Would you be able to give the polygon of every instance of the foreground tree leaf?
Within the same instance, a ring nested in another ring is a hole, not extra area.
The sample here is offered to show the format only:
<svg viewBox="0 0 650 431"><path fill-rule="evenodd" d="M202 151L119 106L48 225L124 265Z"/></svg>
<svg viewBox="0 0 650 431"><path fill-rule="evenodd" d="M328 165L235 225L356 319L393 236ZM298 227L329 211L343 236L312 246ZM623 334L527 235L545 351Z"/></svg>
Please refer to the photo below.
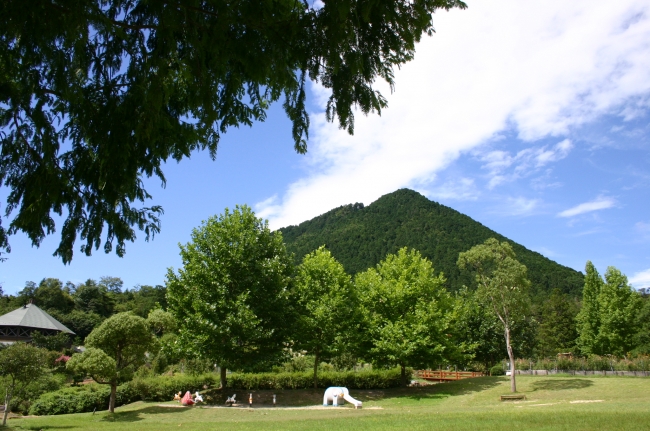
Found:
<svg viewBox="0 0 650 431"><path fill-rule="evenodd" d="M8 228L0 227L0 251L10 252L7 236L22 230L37 247L56 227L51 214L65 215L60 244L54 254L69 263L78 235L83 242L81 251L88 255L103 244L104 251L124 255L126 241L134 241L137 229L143 231L147 240L160 231L160 205L139 207L151 197L143 185L143 178L155 175L165 184L162 166L169 159L180 160L196 150L208 150L214 159L220 137L229 128L264 120L270 104L284 97L283 107L292 124L292 135L296 152L306 153L309 121L305 105L307 78L317 81L332 92L326 109L327 118L353 133L355 107L365 114L386 108L386 99L372 87L376 79L383 79L393 88L393 68L411 60L422 34L433 33L431 15L435 10L466 7L461 0L381 0L377 1L329 0L320 8L296 0L182 0L171 3L132 0L1 1L0 5L0 174L0 184L9 187L5 215L16 213Z"/></svg>

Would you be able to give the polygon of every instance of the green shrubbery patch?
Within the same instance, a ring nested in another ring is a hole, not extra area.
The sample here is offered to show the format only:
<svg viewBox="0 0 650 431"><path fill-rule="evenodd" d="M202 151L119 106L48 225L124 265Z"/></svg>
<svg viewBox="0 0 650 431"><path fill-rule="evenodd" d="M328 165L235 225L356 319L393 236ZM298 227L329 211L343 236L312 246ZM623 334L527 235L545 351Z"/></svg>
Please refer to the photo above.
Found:
<svg viewBox="0 0 650 431"><path fill-rule="evenodd" d="M399 368L387 370L338 371L326 371L318 373L318 386L324 388L331 386L342 386L352 389L379 389L397 387L401 386L401 376ZM263 373L234 373L229 376L228 386L237 389L257 390L274 389L307 389L313 387L313 374L310 370L305 372ZM407 369L407 380L411 378L412 371Z"/></svg>
<svg viewBox="0 0 650 431"><path fill-rule="evenodd" d="M219 385L219 376L213 373L198 375L180 374L173 376L163 375L135 379L118 387L117 392L116 407L136 401L170 401L176 392L194 392ZM107 409L111 387L94 383L77 387L71 387L44 394L32 404L29 413L33 415L51 415L89 412ZM400 370L396 368L389 370L372 370L336 372L332 371L318 373L318 387L343 386L353 389L374 389L398 387L401 381ZM313 376L311 372L284 373L233 373L228 376L228 387L234 389L260 390L267 389L305 389L313 387ZM407 378L411 378L411 371L407 370Z"/></svg>

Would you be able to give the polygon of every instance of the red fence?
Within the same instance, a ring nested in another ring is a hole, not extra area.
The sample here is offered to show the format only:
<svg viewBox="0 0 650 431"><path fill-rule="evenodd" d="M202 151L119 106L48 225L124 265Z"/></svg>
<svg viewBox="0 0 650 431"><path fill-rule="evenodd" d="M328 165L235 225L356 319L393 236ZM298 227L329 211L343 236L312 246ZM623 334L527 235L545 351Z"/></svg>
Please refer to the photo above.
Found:
<svg viewBox="0 0 650 431"><path fill-rule="evenodd" d="M431 381L445 382L446 381L452 381L469 378L479 377L483 377L485 375L480 372L456 371L434 370L415 370L414 373L415 377L426 380Z"/></svg>

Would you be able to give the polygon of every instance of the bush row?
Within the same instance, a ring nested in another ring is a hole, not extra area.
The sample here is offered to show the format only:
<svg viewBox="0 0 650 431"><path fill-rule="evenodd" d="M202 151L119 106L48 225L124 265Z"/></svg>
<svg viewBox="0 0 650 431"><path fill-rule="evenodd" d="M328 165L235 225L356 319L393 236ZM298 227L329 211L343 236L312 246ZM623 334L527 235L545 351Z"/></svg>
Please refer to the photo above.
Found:
<svg viewBox="0 0 650 431"><path fill-rule="evenodd" d="M175 393L188 391L193 392L219 384L219 375L212 373L200 375L179 374L174 376L163 375L152 377L138 378L117 387L116 407L136 401L170 401ZM33 415L50 415L89 412L107 409L110 395L110 386L91 383L77 387L71 387L43 394L31 406L29 413ZM387 388L400 386L401 376L399 368L390 370L371 370L339 372L319 372L318 387L343 386L353 389ZM295 372L293 373L233 373L228 376L228 386L234 389L258 390L267 389L303 389L313 387L313 375L309 372ZM411 370L407 371L407 378L411 379Z"/></svg>
<svg viewBox="0 0 650 431"><path fill-rule="evenodd" d="M378 389L396 387L401 386L401 372L399 368L387 370L338 371L326 371L318 373L318 387L325 388L331 386L342 386L351 389ZM229 376L228 386L237 389L255 390L302 389L313 388L313 373L307 370L306 372L260 373L234 373ZM412 372L409 368L406 379L411 380Z"/></svg>
<svg viewBox="0 0 650 431"><path fill-rule="evenodd" d="M579 357L550 359L531 360L521 359L516 361L516 368L520 370L556 370L579 371L646 371L650 370L650 356L642 356L632 359L618 359L611 357L606 357L593 355L586 358Z"/></svg>

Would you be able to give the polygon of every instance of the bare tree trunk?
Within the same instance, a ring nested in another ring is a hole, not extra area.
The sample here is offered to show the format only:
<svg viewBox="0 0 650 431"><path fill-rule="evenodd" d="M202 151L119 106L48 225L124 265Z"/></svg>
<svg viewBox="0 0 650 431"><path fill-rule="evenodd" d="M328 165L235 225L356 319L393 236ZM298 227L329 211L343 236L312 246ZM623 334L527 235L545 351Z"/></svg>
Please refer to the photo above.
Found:
<svg viewBox="0 0 650 431"><path fill-rule="evenodd" d="M313 372L313 383L314 389L318 389L318 379L317 375L319 360L319 352L318 348L316 348L315 353L314 365Z"/></svg>
<svg viewBox="0 0 650 431"><path fill-rule="evenodd" d="M220 380L221 388L224 389L227 387L227 376L226 371L227 371L226 367L222 366L220 366Z"/></svg>
<svg viewBox="0 0 650 431"><path fill-rule="evenodd" d="M402 386L407 386L406 378L405 365L402 363L400 363L401 371L401 382Z"/></svg>
<svg viewBox="0 0 650 431"><path fill-rule="evenodd" d="M109 411L110 413L114 413L115 406L116 400L116 391L117 383L113 382L110 383L111 390L109 402Z"/></svg>
<svg viewBox="0 0 650 431"><path fill-rule="evenodd" d="M2 426L5 427L9 411L9 404L11 400L13 391L10 393L8 388L6 388L5 402L4 406L3 419Z"/></svg>
<svg viewBox="0 0 650 431"><path fill-rule="evenodd" d="M510 376L511 388L511 392L516 393L515 367L514 356L512 347L510 341L510 330L508 324L505 327L505 334L507 349L508 354L510 362L510 370L511 374Z"/></svg>

